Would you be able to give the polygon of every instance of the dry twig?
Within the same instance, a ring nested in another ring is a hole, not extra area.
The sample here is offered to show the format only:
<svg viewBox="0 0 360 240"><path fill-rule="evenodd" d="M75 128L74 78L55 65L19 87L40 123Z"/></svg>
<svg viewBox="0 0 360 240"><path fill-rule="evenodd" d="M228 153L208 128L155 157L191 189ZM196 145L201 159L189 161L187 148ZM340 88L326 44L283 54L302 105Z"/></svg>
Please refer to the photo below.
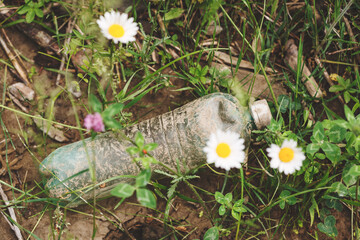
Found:
<svg viewBox="0 0 360 240"><path fill-rule="evenodd" d="M20 77L23 82L28 86L31 86L30 81L29 83L28 75L23 64L22 63L20 59L18 61L17 55L14 53L12 44L7 36L5 29L2 28L1 30L0 39L0 43L2 46L5 52L9 58Z"/></svg>
<svg viewBox="0 0 360 240"><path fill-rule="evenodd" d="M10 228L14 231L16 236L19 239L17 240L22 240L23 238L20 230L17 226L17 225L11 223L8 219L3 212L1 212L4 217L10 226ZM9 202L7 196L3 190L1 184L0 185L0 194L6 206L10 205L9 204ZM17 220L15 212L13 208L14 207L8 207L8 210L13 221L17 222Z"/></svg>
<svg viewBox="0 0 360 240"><path fill-rule="evenodd" d="M238 59L237 57L231 56L223 52L217 51L214 52L214 57L216 57L216 59L220 60L225 63L231 65L236 66ZM254 70L254 67L252 63L248 61L242 59L240 63L239 68L249 69ZM265 71L271 73L272 73L276 70L271 69L273 68L265 67Z"/></svg>
<svg viewBox="0 0 360 240"><path fill-rule="evenodd" d="M62 73L61 72L63 71L65 64L65 60L67 60L67 54L64 52L63 52L60 66L58 75L57 76L56 81L56 85L59 85ZM75 25L75 20L71 21L69 19L68 25L68 29L67 27L66 33L70 35L69 36L65 41L64 46L68 46L71 40L71 34L73 29Z"/></svg>
<svg viewBox="0 0 360 240"><path fill-rule="evenodd" d="M54 126L42 119L40 115L34 115L38 117L39 118L33 118L33 120L37 127L50 137L55 140L59 142L66 142L70 140L65 136L64 132L60 130Z"/></svg>
<svg viewBox="0 0 360 240"><path fill-rule="evenodd" d="M14 159L10 162L5 161L2 156L3 155L7 154L8 155L16 151L14 150L16 149L7 149L3 151L0 151L0 161L1 165L0 172L0 176L4 175L7 171L8 169L13 170L19 170L23 166L20 164L17 165L18 161L19 163L20 158L16 158ZM1 144L0 145L0 149L1 149L6 146L7 141L3 140Z"/></svg>
<svg viewBox="0 0 360 240"><path fill-rule="evenodd" d="M266 99L273 100L272 95L269 88L264 76L260 74L256 74L252 71L244 69L239 69L233 77L230 72L230 68L226 65L213 62L211 66L221 71L227 71L231 74L229 74L228 78L237 80L233 83L241 86L242 89L247 92L252 96L256 98ZM283 94L286 94L286 89L281 85L283 84L279 82L274 78L269 75L269 81L271 82L271 86L274 92L276 97Z"/></svg>
<svg viewBox="0 0 360 240"><path fill-rule="evenodd" d="M58 54L60 50L54 38L52 37L46 32L40 28L37 24L31 23L26 23L20 22L16 24L15 25L15 26L18 30L22 32L34 41L40 46L48 50L57 54ZM7 11L0 11L0 15L3 19L10 20L11 22L15 22L21 18L16 14L14 10L11 10ZM0 2L0 8L6 7L4 3Z"/></svg>
<svg viewBox="0 0 360 240"><path fill-rule="evenodd" d="M320 98L322 97L322 93L314 77L312 76L310 71L306 65L304 64L302 72L303 77L301 79L303 82L310 95L316 98ZM298 49L296 45L295 44L293 39L289 39L285 46L286 51L285 62L295 71L296 71L298 64Z"/></svg>
<svg viewBox="0 0 360 240"><path fill-rule="evenodd" d="M355 48L354 51L355 49L355 51L359 49L359 47L356 41L356 39L353 32L349 22L347 18L345 16L344 19L347 29L348 32L351 40L352 41ZM360 55L358 54L355 55L357 62L358 63L356 64L356 63L355 59L354 62L355 66L354 67L355 71L359 71L358 67L359 66L357 64L358 64L360 64Z"/></svg>

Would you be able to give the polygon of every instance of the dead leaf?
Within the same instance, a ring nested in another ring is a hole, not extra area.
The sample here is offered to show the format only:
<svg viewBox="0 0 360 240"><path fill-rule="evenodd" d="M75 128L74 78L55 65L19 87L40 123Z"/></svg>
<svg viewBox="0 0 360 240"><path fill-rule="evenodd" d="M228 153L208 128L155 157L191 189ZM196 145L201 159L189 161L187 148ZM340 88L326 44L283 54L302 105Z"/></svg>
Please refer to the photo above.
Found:
<svg viewBox="0 0 360 240"><path fill-rule="evenodd" d="M34 115L39 118L33 118L33 120L37 127L41 130L51 138L59 142L65 142L70 140L66 137L65 138L64 132L56 128L46 121L39 115Z"/></svg>
<svg viewBox="0 0 360 240"><path fill-rule="evenodd" d="M31 88L27 86L23 83L17 83L10 85L8 88L9 92L16 98L21 101L28 100L30 101L34 99L35 93Z"/></svg>
<svg viewBox="0 0 360 240"><path fill-rule="evenodd" d="M240 83L244 91L249 92L252 97L271 100L273 99L267 83L265 78L263 75L259 74L254 75L252 71L241 69L240 68L234 77ZM287 94L286 90L283 86L281 82L277 81L274 77L268 76L272 88L276 97L283 94ZM230 68L223 64L216 63L212 63L212 66L221 71L226 70L230 71ZM228 78L232 78L231 74L229 74Z"/></svg>
<svg viewBox="0 0 360 240"><path fill-rule="evenodd" d="M303 73L302 71L303 78L301 79L303 82L310 95L317 98L321 98L322 96L322 92L319 87L314 77L312 76L310 71L306 65L304 63L303 69ZM289 39L285 46L286 51L286 55L284 60L290 67L293 71L297 71L298 59L298 49L296 45L295 44L293 39Z"/></svg>

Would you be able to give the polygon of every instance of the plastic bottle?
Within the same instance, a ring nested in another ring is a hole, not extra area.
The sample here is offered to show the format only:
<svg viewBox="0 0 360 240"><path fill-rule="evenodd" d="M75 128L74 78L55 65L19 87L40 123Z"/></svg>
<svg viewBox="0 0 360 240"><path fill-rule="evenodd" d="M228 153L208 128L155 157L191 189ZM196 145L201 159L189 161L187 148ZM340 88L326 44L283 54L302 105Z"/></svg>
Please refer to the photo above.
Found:
<svg viewBox="0 0 360 240"><path fill-rule="evenodd" d="M50 197L61 198L69 206L76 206L93 198L95 193L96 198L109 196L110 190L120 182L131 182L134 178L118 177L124 175L136 175L141 171L126 151L128 147L133 146L127 137L133 140L136 132L140 131L144 137L146 143L156 142L159 146L154 151L150 152L151 155L171 168L176 169L177 159L191 169L206 162L206 156L203 149L211 133L218 129L238 132L248 146L251 131L255 126L259 129L268 124L271 118L270 110L265 100L255 101L249 109L241 107L237 99L231 95L222 93L213 93L191 102L172 111L126 128L119 133L109 132L97 135L92 141L90 138L58 148L45 159L40 166L40 172L44 174L47 179L46 188L49 192ZM95 170L97 184L95 188L89 172L89 162L92 162ZM152 170L162 168L157 164L151 164Z"/></svg>

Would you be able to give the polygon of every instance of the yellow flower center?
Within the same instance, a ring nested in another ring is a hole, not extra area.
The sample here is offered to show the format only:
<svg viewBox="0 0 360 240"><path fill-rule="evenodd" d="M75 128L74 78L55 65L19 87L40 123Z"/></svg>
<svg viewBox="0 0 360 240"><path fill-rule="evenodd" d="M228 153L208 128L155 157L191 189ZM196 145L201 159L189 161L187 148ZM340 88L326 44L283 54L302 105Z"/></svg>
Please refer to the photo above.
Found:
<svg viewBox="0 0 360 240"><path fill-rule="evenodd" d="M224 143L220 143L220 145L219 143L216 149L216 153L217 153L219 157L224 158L228 157L230 155L231 151L230 146L228 144Z"/></svg>
<svg viewBox="0 0 360 240"><path fill-rule="evenodd" d="M294 156L294 152L291 148L285 147L283 149L282 147L279 153L279 159L283 162L289 162L293 160Z"/></svg>
<svg viewBox="0 0 360 240"><path fill-rule="evenodd" d="M125 32L123 27L117 24L114 24L109 27L108 31L110 35L116 38L119 38L123 36Z"/></svg>

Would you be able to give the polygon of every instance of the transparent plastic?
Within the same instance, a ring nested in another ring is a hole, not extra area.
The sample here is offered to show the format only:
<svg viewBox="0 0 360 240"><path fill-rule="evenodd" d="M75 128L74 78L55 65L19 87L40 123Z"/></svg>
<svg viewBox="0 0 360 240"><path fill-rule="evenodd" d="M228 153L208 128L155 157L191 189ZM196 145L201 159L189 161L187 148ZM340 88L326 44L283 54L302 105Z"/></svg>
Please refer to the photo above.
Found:
<svg viewBox="0 0 360 240"><path fill-rule="evenodd" d="M40 166L40 171L46 178L46 187L51 198L61 198L66 205L73 206L89 201L95 197L100 198L109 196L110 190L120 182L130 182L134 179L125 176L132 175L137 175L141 170L133 161L131 157L125 150L129 147L134 145L128 139L133 140L136 132L140 131L144 137L146 143L156 142L159 146L155 150L149 153L154 157L172 169L176 169L177 160L179 160L182 171L195 168L206 162L206 156L203 149L211 133L219 129L224 131L229 130L239 133L241 137L245 139L245 145L249 144L251 130L256 126L261 127L267 124L266 119L271 119L271 114L266 101L259 104L255 102L254 107L246 108L241 106L236 98L231 95L222 93L213 93L198 99L174 110L126 128L119 132L110 132L99 134L92 140L90 138L58 148L45 159ZM95 171L96 183L92 181L89 170L89 162ZM157 169L166 170L157 164L152 164L152 170Z"/></svg>

